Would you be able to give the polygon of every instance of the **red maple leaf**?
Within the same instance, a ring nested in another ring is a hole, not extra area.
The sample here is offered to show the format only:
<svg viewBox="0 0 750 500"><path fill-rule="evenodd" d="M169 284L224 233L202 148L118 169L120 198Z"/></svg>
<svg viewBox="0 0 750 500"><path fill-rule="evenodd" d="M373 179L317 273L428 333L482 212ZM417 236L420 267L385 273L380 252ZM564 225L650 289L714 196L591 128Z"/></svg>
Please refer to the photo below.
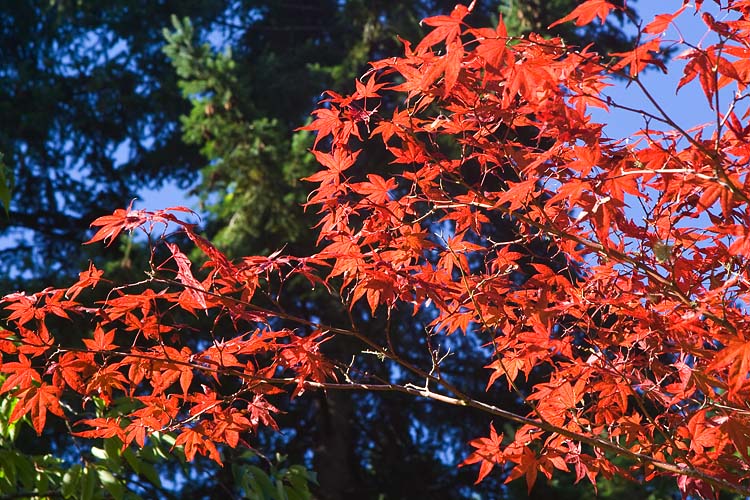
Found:
<svg viewBox="0 0 750 500"><path fill-rule="evenodd" d="M548 27L551 28L563 23L574 20L577 26L582 26L591 22L594 18L598 17L603 25L610 11L618 7L606 0L586 0L578 6L568 15L556 21Z"/></svg>
<svg viewBox="0 0 750 500"><path fill-rule="evenodd" d="M489 437L483 437L475 439L469 442L469 445L475 448L474 452L465 459L459 466L462 466L480 463L480 469L478 477L474 484L479 484L491 471L495 466L504 462L502 447L503 434L498 434L495 429L492 423L490 425L490 433Z"/></svg>
<svg viewBox="0 0 750 500"><path fill-rule="evenodd" d="M104 331L101 325L97 325L96 330L95 328L93 339L82 339L87 348L92 351L108 351L116 349L118 346L113 343L115 334L114 329L107 332Z"/></svg>
<svg viewBox="0 0 750 500"><path fill-rule="evenodd" d="M168 242L164 242L172 254L173 260L177 266L177 280L186 286L185 292L204 310L207 306L205 295L202 291L205 291L203 284L194 277L191 270L191 263L187 256L181 251L177 245Z"/></svg>
<svg viewBox="0 0 750 500"><path fill-rule="evenodd" d="M41 434L46 422L47 410L58 416L64 418L65 416L60 403L60 396L61 392L59 388L46 384L32 386L14 395L19 400L9 418L10 422L14 422L23 416L29 414L31 419L32 425L38 435L42 435Z"/></svg>

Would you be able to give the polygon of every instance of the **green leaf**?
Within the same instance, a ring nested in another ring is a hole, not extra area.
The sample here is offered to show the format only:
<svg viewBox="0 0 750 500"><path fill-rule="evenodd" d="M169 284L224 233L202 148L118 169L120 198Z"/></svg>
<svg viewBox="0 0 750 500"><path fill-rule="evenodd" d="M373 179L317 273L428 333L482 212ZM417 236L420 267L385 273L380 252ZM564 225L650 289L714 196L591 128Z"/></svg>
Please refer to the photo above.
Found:
<svg viewBox="0 0 750 500"><path fill-rule="evenodd" d="M277 498L280 500L288 500L288 497L285 490L284 485L282 480L278 479L276 481L276 490Z"/></svg>
<svg viewBox="0 0 750 500"><path fill-rule="evenodd" d="M254 488L261 498L268 499L273 498L277 498L277 492L273 482L272 482L270 477L260 468L252 465L247 465L247 473L251 476L250 483L254 485Z"/></svg>
<svg viewBox="0 0 750 500"><path fill-rule="evenodd" d="M46 494L49 490L50 477L49 474L50 471L43 468L37 471L36 478L36 491L41 495Z"/></svg>
<svg viewBox="0 0 750 500"><path fill-rule="evenodd" d="M297 493L304 493L309 495L308 482L315 482L313 478L309 475L307 470L302 465L291 465L288 470L285 478Z"/></svg>
<svg viewBox="0 0 750 500"><path fill-rule="evenodd" d="M14 408L18 402L18 398L5 397L0 402L0 437L6 438L11 442L15 441L19 431L18 425L20 420L9 424L9 418ZM5 380L5 377L0 377L0 382Z"/></svg>
<svg viewBox="0 0 750 500"><path fill-rule="evenodd" d="M92 455L99 460L107 460L108 456L106 451L104 449L96 447L92 447L91 450Z"/></svg>
<svg viewBox="0 0 750 500"><path fill-rule="evenodd" d="M16 484L16 464L17 454L3 449L0 455L0 459L3 465L0 468L0 476L4 481L1 483L7 483L10 488L14 488ZM7 491L4 487L2 491Z"/></svg>
<svg viewBox="0 0 750 500"><path fill-rule="evenodd" d="M125 487L111 472L102 469L98 469L97 472L100 481L104 487L112 496L116 500L122 500L125 492Z"/></svg>
<svg viewBox="0 0 750 500"><path fill-rule="evenodd" d="M297 491L292 488L286 488L285 492L287 500L307 500L310 498L309 495L306 495Z"/></svg>
<svg viewBox="0 0 750 500"><path fill-rule="evenodd" d="M15 492L17 488L15 484L10 482L9 478L0 474L0 492L8 494Z"/></svg>
<svg viewBox="0 0 750 500"><path fill-rule="evenodd" d="M97 482L97 478L96 471L90 467L86 467L83 471L83 475L81 483L81 489L80 500L92 500L94 496L95 491Z"/></svg>
<svg viewBox="0 0 750 500"><path fill-rule="evenodd" d="M232 471L233 477L240 491L243 496L248 497L252 489L250 482L250 478L248 474L241 470L240 467L235 464L232 464Z"/></svg>
<svg viewBox="0 0 750 500"><path fill-rule="evenodd" d="M156 432L151 435L151 438L159 442L163 442L167 444L166 445L170 447L174 447L177 439L173 436L167 433Z"/></svg>
<svg viewBox="0 0 750 500"><path fill-rule="evenodd" d="M24 488L33 488L34 484L36 467L31 458L21 455L17 455L13 458L16 469L16 473L17 479ZM11 454L16 454L17 452L10 451Z"/></svg>
<svg viewBox="0 0 750 500"><path fill-rule="evenodd" d="M61 487L61 492L64 498L69 498L74 497L75 494L80 481L82 468L79 464L75 464L66 471L63 477Z"/></svg>
<svg viewBox="0 0 750 500"><path fill-rule="evenodd" d="M104 449L109 460L118 466L122 465L121 464L121 443L119 439L115 437L104 439Z"/></svg>
<svg viewBox="0 0 750 500"><path fill-rule="evenodd" d="M141 451L141 456L150 461L155 462L169 459L169 452L164 451L163 447L171 449L174 447L175 442L175 438L167 434L156 432L151 435L151 446L144 447ZM173 449L172 454L182 461L184 461L184 454L174 452L178 449Z"/></svg>
<svg viewBox="0 0 750 500"><path fill-rule="evenodd" d="M130 448L126 448L122 453L122 455L129 466L137 475L141 475L141 469L142 463L139 456Z"/></svg>
<svg viewBox="0 0 750 500"><path fill-rule="evenodd" d="M162 486L161 485L159 475L155 468L152 464L145 462L141 462L140 467L141 468L140 473L152 484L158 487Z"/></svg>

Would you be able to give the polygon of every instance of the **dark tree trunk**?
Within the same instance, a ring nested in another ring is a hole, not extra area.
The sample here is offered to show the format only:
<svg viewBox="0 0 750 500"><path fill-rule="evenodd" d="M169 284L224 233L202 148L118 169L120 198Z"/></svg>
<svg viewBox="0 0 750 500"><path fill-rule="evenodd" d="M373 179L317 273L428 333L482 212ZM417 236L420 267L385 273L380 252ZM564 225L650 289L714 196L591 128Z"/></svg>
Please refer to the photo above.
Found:
<svg viewBox="0 0 750 500"><path fill-rule="evenodd" d="M320 498L327 500L347 500L353 498L357 491L356 468L357 470L356 457L353 452L352 409L352 402L350 394L332 391L325 393L321 392L319 397L318 428L318 436L315 457L314 469L318 474L318 479L320 486Z"/></svg>

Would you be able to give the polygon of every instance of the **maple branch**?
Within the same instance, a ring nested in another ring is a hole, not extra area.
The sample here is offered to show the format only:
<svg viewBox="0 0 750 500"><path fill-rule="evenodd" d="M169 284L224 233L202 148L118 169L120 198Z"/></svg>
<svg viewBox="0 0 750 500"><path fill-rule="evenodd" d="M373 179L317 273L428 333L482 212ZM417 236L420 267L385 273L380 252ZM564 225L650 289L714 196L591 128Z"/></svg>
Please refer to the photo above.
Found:
<svg viewBox="0 0 750 500"><path fill-rule="evenodd" d="M722 186L728 189L741 200L750 204L750 198L739 188L733 183L722 166L722 162L718 152L710 150L705 145L698 141L671 118L644 84L637 78L632 79L641 90L649 101L659 112L667 123L677 131L692 145L710 159L714 167L715 174ZM718 69L713 69L713 76L716 80ZM718 117L719 109L717 100L717 107L716 112ZM714 92L718 97L718 86ZM717 130L717 141L719 136L719 130Z"/></svg>
<svg viewBox="0 0 750 500"><path fill-rule="evenodd" d="M676 298L682 303L692 309L699 309L699 304L692 300L686 295L671 281L662 276L655 270L649 266L625 253L607 247L590 239L564 231L551 224L538 221L516 210L512 210L489 202L481 193L473 191L474 195L487 201L478 201L442 204L436 203L439 208L453 208L470 205L492 210L497 210L545 233L572 241L608 258L631 266L641 271L648 277L664 287L669 294ZM703 309L701 313L732 332L736 332L736 327L724 319L717 316L710 311Z"/></svg>
<svg viewBox="0 0 750 500"><path fill-rule="evenodd" d="M647 409L641 396L633 389L629 379L614 366L608 358L604 357L605 362L613 372L617 374L619 378L627 383L626 385L641 411L645 415L647 419L671 445L676 452L679 448L674 440L664 427L656 421ZM537 405L528 399L526 395L522 392L515 382L508 374L509 372L501 355L498 348L495 337L491 336L495 359L499 364L513 390L520 398L525 403L530 406L541 422L550 425L539 410ZM467 278L467 274L463 267L461 261L448 243L441 237L443 243L453 257L456 265L459 269L464 286L464 290L468 295L479 317L481 323L487 331L488 329L488 323L485 318L481 308L477 301L474 288L470 286ZM692 467L695 468L683 452L683 460ZM547 224L551 225L551 220Z"/></svg>
<svg viewBox="0 0 750 500"><path fill-rule="evenodd" d="M455 264L459 269L464 287L464 291L468 294L481 323L485 330L489 330L489 324L485 318L481 307L478 303L475 294L474 288L469 285L467 274L463 268L461 261L447 242L443 239L444 244L451 254L455 261ZM522 392L515 382L509 375L508 378L509 383L513 390L521 399L526 404L530 406L532 410L538 417L542 421L546 422L536 404L528 400L527 396ZM495 358L498 362L505 373L509 373L500 354L496 339L493 335L489 335L492 343Z"/></svg>
<svg viewBox="0 0 750 500"><path fill-rule="evenodd" d="M324 169L307 179L318 184L307 204L321 205L320 241L331 245L305 259L288 256L248 257L237 265L169 211L118 210L93 222L99 228L90 241L112 242L120 233L137 229L147 232L150 252L148 280L118 287L107 281L109 295L97 308L83 308L74 297L100 280L92 269L71 288L5 298L10 322L18 331L1 336L3 391L18 398L11 420L30 414L35 430L40 434L49 412L71 423L89 425L82 437L124 436L123 443L143 444L147 431L176 430L190 460L198 452L219 461L216 444L237 445L240 431L274 423L269 395L306 389L400 393L474 410L521 426L510 445L494 431L469 443L477 449L463 463L481 462L479 481L497 464L513 468L509 479L525 474L530 487L541 470L546 476L575 462L577 479L644 469L646 481L657 475L675 475L683 495L722 489L750 495L746 466L750 410L744 408L750 345L744 332L747 318L748 193L744 163L749 154L747 116L736 117L737 94L723 117L718 87L734 80L744 91L747 69L721 56L742 58L741 46L730 48L729 28L704 18L721 43L695 52L677 89L697 76L711 108L715 108L715 138L703 141L705 127L681 129L637 73L659 61L659 34L641 45L642 34L657 32L674 18L664 15L636 33L636 46L607 65L587 48L574 53L559 42L511 39L500 22L494 31L465 29L466 7L457 7L453 14L425 20L435 30L401 58L377 62L350 97L331 92L307 129L317 132L312 151ZM460 329L493 350L489 388L500 376L509 379L501 391L519 404L504 409L447 370L438 333ZM298 274L325 286L340 317L322 321L319 313L285 310L282 298L287 280ZM599 105L642 116L641 137L634 146L612 145L586 110ZM392 312L412 308L434 316L426 330L426 353L399 344L392 327ZM205 280L195 279L190 259L153 226L176 222L207 258ZM647 110L621 105L602 93L610 74L620 74L643 93ZM75 312L94 322L93 339L54 340L44 321L54 325ZM380 133L386 153L393 155L388 180L363 166L374 150L364 144ZM605 0L585 0L564 20L604 19L614 6ZM349 361L333 358L321 345L332 336L358 348ZM70 394L86 415L96 394L108 409L89 420L58 400ZM393 119L367 106L369 99L405 96L405 104L393 104ZM181 339L182 318L203 316L195 339ZM627 214L631 196L645 215L641 224ZM157 266L157 245L165 243L172 258ZM430 228L449 227L452 236L435 241ZM133 406L123 410L111 404L113 396L129 399ZM357 314L363 298L373 315ZM702 217L696 226L684 228L687 217Z"/></svg>
<svg viewBox="0 0 750 500"><path fill-rule="evenodd" d="M743 486L703 472L693 467L683 467L660 460L648 455L638 453L601 438L583 435L548 423L544 421L525 417L492 405L474 399L464 394L457 395L452 397L414 386L405 386L390 384L342 384L305 381L304 385L311 388L351 391L356 390L379 392L399 392L430 399L454 406L471 407L516 423L535 427L547 432L563 436L641 463L647 463L664 472L682 476L687 476L705 481L725 490L744 495L750 495L750 487ZM285 384L297 383L297 379L274 379L273 381Z"/></svg>
<svg viewBox="0 0 750 500"><path fill-rule="evenodd" d="M703 480L722 488L742 494L750 495L750 489L700 471L692 467L682 467L630 450L605 439L582 434L551 424L547 421L525 417L473 398L438 376L434 376L407 362L392 352L388 352L359 333L326 326L284 313L282 317L302 324L313 325L321 329L353 336L383 355L423 378L443 387L454 395L450 396L432 391L427 386L419 387L409 384L404 385L390 384L371 384L351 382L345 384L320 382L301 380L297 377L289 378L270 378L253 375L232 368L207 366L205 361L201 364L185 361L163 358L152 355L112 350L95 351L100 354L139 358L185 366L202 372L235 376L249 382L255 382L277 384L301 384L306 387L320 389L379 391L400 392L429 399L456 406L471 407L516 423L528 425L629 458L641 463L647 463L664 472L688 476ZM191 285L154 277L153 281L187 288ZM225 297L257 310L273 314L273 312L231 297ZM58 347L57 352L92 352L88 349Z"/></svg>
<svg viewBox="0 0 750 500"><path fill-rule="evenodd" d="M678 169L660 168L658 169L646 169L622 170L618 177L625 177L631 175L669 174L677 174L692 175L700 179L710 181L715 180L715 177L713 177L700 173L688 168Z"/></svg>
<svg viewBox="0 0 750 500"><path fill-rule="evenodd" d="M709 150L705 145L698 141L671 118L659 102L637 76L632 77L620 70L619 75L636 84L650 103L657 109L661 116L649 112L643 109L635 108L618 103L609 97L602 99L598 95L582 94L587 97L595 99L609 106L638 114L668 125L682 136L693 146L702 152L710 159L714 167L717 180L741 200L750 203L750 198L739 188L733 183L722 167L719 155L719 146L718 142L714 151ZM714 83L716 104L715 104L718 124L716 133L717 141L719 141L722 121L719 121L718 80L718 67L711 70ZM590 57L585 57L575 51L568 51L567 54L575 54L583 60L597 65L607 71L611 71L607 66ZM705 53L701 48L686 44L696 50Z"/></svg>
<svg viewBox="0 0 750 500"><path fill-rule="evenodd" d="M267 383L300 384L313 388L349 390L392 391L420 396L456 406L468 406L516 423L530 425L550 433L554 433L634 460L640 463L648 463L665 472L691 477L706 481L724 489L745 495L750 495L750 488L739 485L703 472L691 466L679 466L633 451L601 438L586 435L551 424L544 420L525 417L484 402L474 399L441 377L437 377L404 360L394 352L389 352L358 332L346 330L307 320L285 313L280 314L235 298L222 296L248 307L255 311L278 317L326 331L354 337L372 349L422 378L443 387L451 393L453 397L431 391L426 387L419 387L411 385L347 383L343 384L306 381L295 378L276 379L251 376L233 369L208 369L204 366L176 361L171 361L180 364L186 364L196 369L237 376L247 380L253 380ZM171 280L154 277L154 281L190 289L190 285ZM209 294L215 294L209 291L203 292Z"/></svg>
<svg viewBox="0 0 750 500"><path fill-rule="evenodd" d="M228 299L255 312L259 312L270 317L277 317L322 331L352 337L360 341L370 348L415 374L420 378L427 379L445 387L450 393L457 394L462 393L457 388L443 379L435 377L405 360L395 352L386 350L366 336L355 330L347 330L322 323L308 320L291 314L270 310L240 299L215 293L211 291L201 290L194 286L169 279L153 277L152 281L195 290L222 299Z"/></svg>

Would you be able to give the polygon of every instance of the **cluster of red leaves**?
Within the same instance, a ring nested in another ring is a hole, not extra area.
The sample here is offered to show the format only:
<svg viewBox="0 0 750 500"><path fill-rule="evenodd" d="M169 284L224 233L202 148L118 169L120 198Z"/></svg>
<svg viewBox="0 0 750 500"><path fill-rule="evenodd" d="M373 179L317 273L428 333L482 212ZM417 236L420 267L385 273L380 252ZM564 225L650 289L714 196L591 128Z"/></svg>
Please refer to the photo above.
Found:
<svg viewBox="0 0 750 500"><path fill-rule="evenodd" d="M359 335L255 306L251 301L272 274L282 281L295 273L337 289L350 308L362 300L375 316L398 306L431 311L432 333L478 332L492 349L488 387L505 383L528 405L527 415L514 415L469 397L427 367L409 367L445 392L418 393L473 407L522 423L512 436L495 433L474 440L466 464L480 463L480 481L497 465L509 470L508 480L525 477L531 489L539 472L549 478L555 470L573 472L577 480L618 475L646 480L665 474L676 476L684 494L713 495L721 488L747 493L750 470L750 320L750 195L748 114L740 111L750 77L750 2L733 0L725 8L727 21L703 16L717 43L691 47L680 87L697 78L717 119L713 127L683 128L664 111L647 116L662 129L643 129L633 142L608 140L590 116L590 107L618 107L601 94L613 73L631 79L631 85L649 95L637 75L654 64L664 31L685 9L658 17L645 28L638 48L608 58L536 35L510 40L501 21L496 28L471 28L464 22L471 9L459 4L451 14L424 20L433 29L414 49L407 42L404 56L376 62L351 96L330 93L305 130L317 131L314 154L323 168L307 180L317 183L308 203L320 209L319 254L307 258L251 257L234 264L171 213L122 210L93 223L101 227L92 240L113 239L119 232L162 222L178 223L207 259L200 279L193 275L190 261L175 244L167 243L170 260L152 271L173 276L112 289L106 299L89 308L75 300L82 291L103 279L93 266L69 289L5 297L11 329L1 334L2 371L7 377L0 390L20 399L12 419L28 414L40 433L48 412L69 419L59 401L88 413L94 396L106 404L123 397L135 402L132 411L116 416L93 416L77 423L85 437L118 436L124 444L143 443L150 431L176 431L190 458L199 452L220 460L216 444L238 445L242 432L273 423L274 407L265 399L286 380L301 389L330 384L334 370L317 348L331 334ZM85 316L93 336L77 343L49 333L48 322ZM606 17L615 6L603 0L587 0L563 20L581 24ZM191 334L184 322L203 323L214 339L200 349L190 349L181 338ZM365 146L384 149L393 160L375 173L358 158ZM508 240L494 241L492 225L498 221L516 228ZM555 254L553 261L529 258L540 241ZM542 382L519 389L520 379L534 372L548 374ZM386 358L395 356L393 349L359 338ZM274 318L297 322L299 329L273 329ZM718 95L725 86L735 93L719 107ZM464 174L469 167L480 172L473 180ZM632 460L625 466L615 456Z"/></svg>
<svg viewBox="0 0 750 500"><path fill-rule="evenodd" d="M689 60L678 89L697 77L716 118L716 127L685 130L665 112L648 116L662 130L642 130L634 142L608 140L589 113L591 107L617 107L601 94L612 74L631 79L633 88L649 95L637 77L648 65L664 69L656 57L665 30L686 8L659 16L644 28L640 46L608 57L535 36L510 41L501 22L495 29L468 27L464 21L470 10L459 5L450 16L429 17L424 23L435 28L413 49L407 43L405 56L374 63L369 82L388 82L380 96L395 92L405 95L404 104L382 117L369 93L368 138L349 112L368 103L360 89L351 96L330 95L324 112L341 124L318 118L305 128L319 132L315 143L331 149L314 151L324 169L309 179L318 183L310 202L321 206L321 256L336 260L328 278L339 276L352 302L364 297L372 310L407 303L432 309L434 331L481 331L495 351L489 385L504 380L512 391L518 378L542 367L550 379L519 394L530 406L527 417L548 425L526 424L510 438L492 433L471 443L477 449L465 463L481 463L480 481L495 464L510 467L509 480L524 475L531 488L539 471L550 478L554 470L574 471L578 480L619 474L648 480L661 473L694 475L678 483L685 493L707 494L717 487L747 488L750 435L750 341L748 337L750 189L747 113L738 115L750 75L748 2L730 1L723 9L730 21L717 22L705 12L702 19L718 41L705 48L695 45L681 56ZM392 157L390 174L361 176L356 160L362 143L379 141ZM616 6L603 0L588 0L563 19L580 25L606 17ZM556 269L542 263L528 263L528 253L517 250L539 239L548 243L566 265ZM488 240L493 219L515 223L518 237L513 243ZM638 463L632 470L615 465L603 440L629 452ZM480 168L480 181L468 182L461 169L465 164ZM725 93L724 110L716 109L718 92L726 86L735 94Z"/></svg>
<svg viewBox="0 0 750 500"><path fill-rule="evenodd" d="M91 241L109 240L124 230L144 228L150 231L155 223L178 225L204 254L203 280L194 277L188 257L173 243L163 242L172 256L151 272L159 272L160 279L118 287L103 280L103 272L91 265L69 289L48 289L32 295L17 293L3 297L10 329L0 332L1 371L6 377L0 392L19 399L11 416L12 422L28 414L36 431L41 434L49 413L74 421L77 435L92 438L117 436L126 447L133 443L143 446L149 433L176 431L176 445L183 445L188 460L200 453L222 462L216 444L235 446L246 441L241 437L261 425L276 428L273 416L278 410L265 399L270 395L284 392L279 384L329 380L333 372L317 351L323 335L302 335L287 329L275 330L270 327L268 312L249 304L259 284L276 272L286 278L295 274L313 276L311 266L315 260L275 256L245 259L239 263L230 263L218 250L194 232L193 227L177 219L172 212L178 208L160 211L120 210L93 223L100 228ZM101 283L108 292L105 298L89 308L76 300ZM204 345L186 339L198 326L183 323L191 320L211 332ZM98 406L122 405L125 400L130 410L113 415L95 410ZM54 322L59 333L53 336L47 327ZM93 332L81 339L80 330ZM236 380L231 384L221 383L230 377ZM59 319L69 320L61 326Z"/></svg>

